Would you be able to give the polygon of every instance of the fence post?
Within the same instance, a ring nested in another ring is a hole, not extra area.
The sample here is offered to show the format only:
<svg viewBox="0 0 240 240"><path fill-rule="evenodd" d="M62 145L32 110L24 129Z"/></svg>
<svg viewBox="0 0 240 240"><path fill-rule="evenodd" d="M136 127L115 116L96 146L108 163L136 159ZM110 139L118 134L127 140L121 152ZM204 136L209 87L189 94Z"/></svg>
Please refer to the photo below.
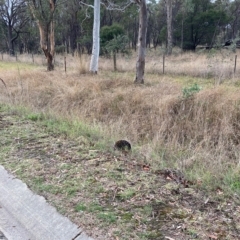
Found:
<svg viewBox="0 0 240 240"><path fill-rule="evenodd" d="M64 56L64 61L65 73L66 71L66 56Z"/></svg>
<svg viewBox="0 0 240 240"><path fill-rule="evenodd" d="M237 55L235 55L235 59L234 68L234 75L236 71L237 58Z"/></svg>
<svg viewBox="0 0 240 240"><path fill-rule="evenodd" d="M34 64L34 54L32 52L32 61Z"/></svg>
<svg viewBox="0 0 240 240"><path fill-rule="evenodd" d="M165 74L165 54L163 54L163 74Z"/></svg>

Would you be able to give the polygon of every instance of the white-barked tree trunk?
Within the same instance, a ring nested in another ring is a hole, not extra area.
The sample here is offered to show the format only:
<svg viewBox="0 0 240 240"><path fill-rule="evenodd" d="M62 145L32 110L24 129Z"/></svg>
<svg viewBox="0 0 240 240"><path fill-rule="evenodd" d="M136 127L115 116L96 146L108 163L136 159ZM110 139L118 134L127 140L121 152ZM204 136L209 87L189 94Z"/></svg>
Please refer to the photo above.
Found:
<svg viewBox="0 0 240 240"><path fill-rule="evenodd" d="M172 49L173 45L172 40L172 0L166 0L167 14L167 54L170 55L172 54Z"/></svg>
<svg viewBox="0 0 240 240"><path fill-rule="evenodd" d="M97 74L98 70L98 63L100 47L100 0L94 0L94 16L93 33L93 39L92 54L90 64L90 72Z"/></svg>

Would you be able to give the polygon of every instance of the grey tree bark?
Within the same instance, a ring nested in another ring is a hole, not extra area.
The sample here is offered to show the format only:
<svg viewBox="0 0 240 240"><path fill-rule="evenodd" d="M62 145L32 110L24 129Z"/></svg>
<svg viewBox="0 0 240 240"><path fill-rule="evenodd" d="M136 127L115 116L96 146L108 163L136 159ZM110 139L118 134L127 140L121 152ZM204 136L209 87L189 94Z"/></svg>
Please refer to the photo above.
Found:
<svg viewBox="0 0 240 240"><path fill-rule="evenodd" d="M145 63L146 47L146 43L147 23L148 16L147 11L147 7L146 0L135 0L135 1L139 6L140 10L139 15L139 24L138 43L138 52L136 66L136 77L134 83L139 84L143 84L144 82Z"/></svg>
<svg viewBox="0 0 240 240"><path fill-rule="evenodd" d="M167 14L167 54L170 55L172 54L172 49L173 45L172 40L172 0L166 0Z"/></svg>
<svg viewBox="0 0 240 240"><path fill-rule="evenodd" d="M90 72L97 74L98 70L98 63L100 47L100 0L94 0L94 16L93 33L93 39L92 54L90 64Z"/></svg>

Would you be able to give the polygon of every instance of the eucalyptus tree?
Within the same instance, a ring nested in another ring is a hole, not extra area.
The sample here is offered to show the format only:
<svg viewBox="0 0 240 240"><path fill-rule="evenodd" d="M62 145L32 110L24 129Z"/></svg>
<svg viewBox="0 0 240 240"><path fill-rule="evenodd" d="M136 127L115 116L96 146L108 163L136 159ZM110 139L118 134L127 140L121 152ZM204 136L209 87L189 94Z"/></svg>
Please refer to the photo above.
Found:
<svg viewBox="0 0 240 240"><path fill-rule="evenodd" d="M166 0L167 17L167 54L170 55L172 54L172 49L173 45L172 38L172 0Z"/></svg>
<svg viewBox="0 0 240 240"><path fill-rule="evenodd" d="M27 13L27 9L26 2L23 0L0 0L0 17L2 22L5 26L7 30L6 39L7 37L7 43L10 56L15 54L15 50L14 45L15 42L19 36L19 34L23 32L22 30L26 24L29 20L29 17Z"/></svg>
<svg viewBox="0 0 240 240"><path fill-rule="evenodd" d="M84 2L81 1L80 3L87 6L88 7L92 7L94 10L93 32L93 37L92 52L90 64L90 72L97 74L98 70L98 66L100 47L100 4L104 5L104 7L108 10L113 11L111 10L124 11L132 2L132 0L127 0L126 2L118 1L112 1L106 0L108 1L100 0L94 0L94 5L88 4Z"/></svg>
<svg viewBox="0 0 240 240"><path fill-rule="evenodd" d="M146 44L147 23L148 18L147 7L147 0L136 0L116 1L111 1L107 0L107 1L94 0L94 5L90 5L84 2L81 2L83 5L90 6L95 9L94 10L93 37L93 43L91 60L90 65L90 72L94 73L98 73L98 63L100 47L100 36L99 38L100 30L100 4L103 4L107 10L114 10L123 11L133 3L137 4L139 7L139 21L138 44L138 53L136 65L136 77L134 83L144 83L145 60Z"/></svg>
<svg viewBox="0 0 240 240"><path fill-rule="evenodd" d="M185 19L184 32L184 39L183 48L188 49L195 50L198 45L206 45L212 47L215 41L215 37L220 33L222 26L226 26L228 19L225 11L217 9L211 1L212 0L192 0L192 11L188 13Z"/></svg>
<svg viewBox="0 0 240 240"><path fill-rule="evenodd" d="M101 28L100 34L101 38L101 52L104 54L108 55L112 54L113 55L113 59L114 71L118 70L117 69L117 53L119 53L119 52L128 54L130 52L127 50L128 38L124 33L124 30L122 26L118 24L114 24L110 26L105 26Z"/></svg>
<svg viewBox="0 0 240 240"><path fill-rule="evenodd" d="M229 26L227 26L227 30L228 34L231 39L235 39L240 37L239 35L240 23L240 0L236 0L234 1L230 1L230 3L228 3L229 9L230 7L231 16L231 20L229 22Z"/></svg>
<svg viewBox="0 0 240 240"><path fill-rule="evenodd" d="M171 54L172 52L173 45L176 44L175 34L176 28L179 24L179 19L177 19L177 17L180 11L182 4L184 0L165 0L163 1L159 1L158 7L158 11L159 31L159 37L160 41L166 45L166 50L167 54Z"/></svg>
<svg viewBox="0 0 240 240"><path fill-rule="evenodd" d="M61 5L58 6L55 14L56 30L56 35L55 33L56 41L56 51L60 51L61 52L66 51L67 53L71 52L73 56L75 54L74 53L77 48L77 44L79 37L80 39L81 31L81 18L80 20L82 6L79 4L79 0L70 0L66 1L63 1Z"/></svg>
<svg viewBox="0 0 240 240"><path fill-rule="evenodd" d="M93 32L93 42L92 51L92 55L90 63L90 72L95 73L99 72L98 71L98 66L100 47L100 0L94 0L94 15Z"/></svg>
<svg viewBox="0 0 240 240"><path fill-rule="evenodd" d="M57 3L58 0L43 0L45 1L37 0L27 0L28 3L32 14L35 19L36 20L39 31L40 37L40 44L41 48L45 55L47 62L47 70L50 71L54 70L53 58L55 53L55 37L54 33L55 29L54 20L54 14L56 9Z"/></svg>
<svg viewBox="0 0 240 240"><path fill-rule="evenodd" d="M183 0L183 2L181 10L181 41L180 45L183 52L183 48L184 32L184 22L187 15L189 13L193 12L193 4L192 0Z"/></svg>
<svg viewBox="0 0 240 240"><path fill-rule="evenodd" d="M129 40L129 48L131 48L135 50L136 52L137 48L138 33L139 17L139 8L135 6L137 5L135 4L131 4L131 5L127 7L124 11L114 11L112 22L113 20L113 23L118 23L122 26L123 26L125 33L128 36ZM156 23L156 18L155 21Z"/></svg>
<svg viewBox="0 0 240 240"><path fill-rule="evenodd" d="M160 44L160 39L161 23L160 16L159 5L157 1L155 0L150 0L152 1L148 1L148 10L149 14L148 21L147 40L147 44L149 47L153 46L155 50L157 46L158 45Z"/></svg>
<svg viewBox="0 0 240 240"><path fill-rule="evenodd" d="M143 84L144 82L145 63L146 47L146 43L147 25L148 19L147 4L146 0L134 0L137 5L138 3L139 9L139 23L138 42L138 52L136 66L136 77L134 83L139 84Z"/></svg>

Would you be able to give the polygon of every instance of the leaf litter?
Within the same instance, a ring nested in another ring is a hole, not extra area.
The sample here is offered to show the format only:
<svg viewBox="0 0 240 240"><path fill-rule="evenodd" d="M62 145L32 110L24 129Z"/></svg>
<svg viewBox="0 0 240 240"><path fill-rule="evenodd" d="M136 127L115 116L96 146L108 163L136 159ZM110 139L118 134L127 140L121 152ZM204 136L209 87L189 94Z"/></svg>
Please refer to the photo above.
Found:
<svg viewBox="0 0 240 240"><path fill-rule="evenodd" d="M240 215L239 196L226 197L220 188L213 192L204 192L198 184L188 181L180 171L172 169L153 170L140 156L126 155L111 151L111 149L99 150L91 139L81 136L75 139L51 132L42 124L27 119L13 111L7 111L0 107L0 164L17 177L23 181L35 192L45 197L48 202L57 208L57 210L78 225L91 236L96 239L168 239L172 240L209 239L238 239L240 235Z"/></svg>

